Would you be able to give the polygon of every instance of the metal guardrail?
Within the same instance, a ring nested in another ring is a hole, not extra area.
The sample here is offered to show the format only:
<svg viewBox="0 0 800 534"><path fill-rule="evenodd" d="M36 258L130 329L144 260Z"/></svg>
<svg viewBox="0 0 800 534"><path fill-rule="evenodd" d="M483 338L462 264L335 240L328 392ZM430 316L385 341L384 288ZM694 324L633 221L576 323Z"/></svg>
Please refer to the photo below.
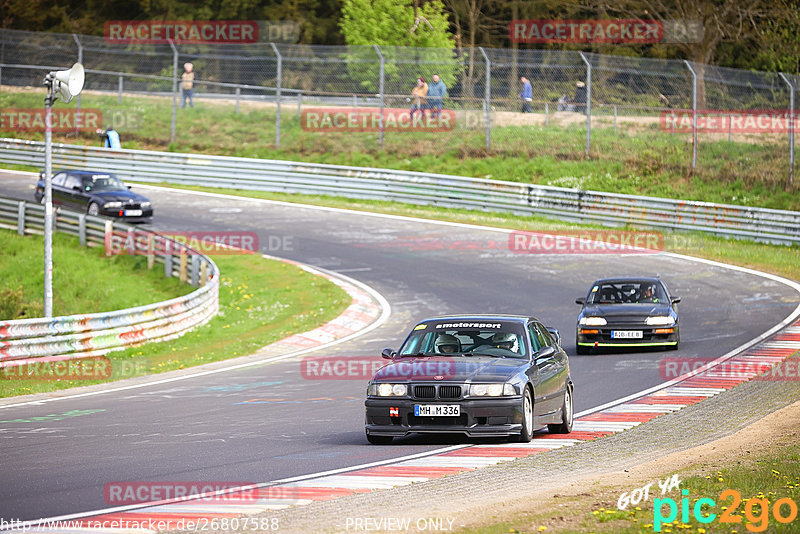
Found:
<svg viewBox="0 0 800 534"><path fill-rule="evenodd" d="M148 257L148 266L152 267L157 262L163 264L165 276L175 276L201 287L187 295L162 302L117 311L46 318L0 321L0 368L22 364L29 358L45 358L49 361L61 360L98 355L151 341L161 341L181 336L191 329L204 324L214 317L218 310L219 270L211 259L172 239L108 219L63 210L59 210L55 222L55 230L77 236L83 246L106 246L111 238L135 232L139 235L146 234L159 252ZM0 198L0 227L16 231L21 235L42 234L44 222L44 207L36 203Z"/></svg>
<svg viewBox="0 0 800 534"><path fill-rule="evenodd" d="M94 169L117 173L124 180L295 193L318 194L382 200L393 200L416 204L540 215L569 221L597 223L612 226L630 225L669 230L698 231L729 237L784 244L800 243L800 212L610 193L437 174L273 160L135 150L119 150L63 144L53 144L53 160L56 167ZM44 160L44 143L7 138L0 140L0 162L40 167Z"/></svg>

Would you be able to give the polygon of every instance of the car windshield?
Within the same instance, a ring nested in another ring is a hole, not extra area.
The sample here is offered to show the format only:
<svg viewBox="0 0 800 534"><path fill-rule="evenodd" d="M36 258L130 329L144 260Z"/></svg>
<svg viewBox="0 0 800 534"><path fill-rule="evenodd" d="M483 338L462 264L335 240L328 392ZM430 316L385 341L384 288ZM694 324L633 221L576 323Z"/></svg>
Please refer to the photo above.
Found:
<svg viewBox="0 0 800 534"><path fill-rule="evenodd" d="M646 281L628 281L606 282L594 285L591 290L587 302L589 304L631 304L663 303L667 302L667 297L662 285L658 282Z"/></svg>
<svg viewBox="0 0 800 534"><path fill-rule="evenodd" d="M443 323L430 322L417 325L398 352L402 356L414 355L435 356L446 356L455 354L474 355L486 355L495 357L526 358L527 354L522 326L514 323L489 323L477 322Z"/></svg>
<svg viewBox="0 0 800 534"><path fill-rule="evenodd" d="M83 176L83 182L84 190L89 191L117 191L126 189L123 183L113 174L96 174L89 176Z"/></svg>

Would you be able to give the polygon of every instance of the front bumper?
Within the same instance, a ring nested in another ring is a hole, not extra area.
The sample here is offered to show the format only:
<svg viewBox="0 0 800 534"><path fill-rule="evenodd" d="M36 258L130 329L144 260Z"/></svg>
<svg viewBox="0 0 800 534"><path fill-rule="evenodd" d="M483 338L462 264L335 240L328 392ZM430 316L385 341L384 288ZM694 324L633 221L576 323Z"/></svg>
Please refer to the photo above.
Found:
<svg viewBox="0 0 800 534"><path fill-rule="evenodd" d="M365 402L366 412L366 432L372 435L400 437L412 433L458 433L473 437L509 436L519 434L522 428L522 406L521 396L508 397L428 401L408 399L368 397ZM423 417L414 415L414 404L459 404L461 414L457 417ZM389 415L396 412L397 416Z"/></svg>
<svg viewBox="0 0 800 534"><path fill-rule="evenodd" d="M576 334L576 341L579 346L590 347L621 347L676 346L679 341L679 331L677 325L671 327L651 326L611 325L606 325L601 327L591 326L578 326ZM612 338L612 331L642 331L642 338Z"/></svg>
<svg viewBox="0 0 800 534"><path fill-rule="evenodd" d="M102 207L100 210L100 215L115 218L122 220L130 220L135 221L149 219L153 217L153 211L152 207L148 208L138 208L136 209L142 213L138 215L127 215L126 212L131 212L132 208L108 208Z"/></svg>

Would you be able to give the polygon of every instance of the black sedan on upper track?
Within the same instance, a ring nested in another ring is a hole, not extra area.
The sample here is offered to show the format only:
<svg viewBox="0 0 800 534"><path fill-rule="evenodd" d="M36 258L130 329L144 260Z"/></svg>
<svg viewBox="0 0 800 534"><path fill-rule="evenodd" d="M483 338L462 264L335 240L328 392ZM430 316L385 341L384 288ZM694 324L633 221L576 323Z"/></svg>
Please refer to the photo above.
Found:
<svg viewBox="0 0 800 534"><path fill-rule="evenodd" d="M128 221L143 221L153 217L153 209L150 200L142 195L132 192L118 177L111 173L81 170L62 170L55 173L52 179L52 197L54 206L85 212L91 215L98 215L118 218ZM35 189L34 196L37 202L44 202L45 179L42 173Z"/></svg>
<svg viewBox="0 0 800 534"><path fill-rule="evenodd" d="M573 421L573 387L567 355L561 347L558 331L545 326L533 317L506 315L459 316L433 317L416 324L398 351L385 348L381 356L392 361L377 372L367 387L365 431L368 441L374 444L389 444L393 438L413 433L458 433L470 436L505 436L525 442L530 441L534 431L546 425L551 433L570 433Z"/></svg>
<svg viewBox="0 0 800 534"><path fill-rule="evenodd" d="M577 319L576 334L576 349L579 354L588 354L592 349L635 347L659 347L677 349L680 342L678 316L675 306L682 299L671 296L664 282L658 278L612 278L596 280L591 286L588 295L584 298L579 298L574 302L583 305Z"/></svg>

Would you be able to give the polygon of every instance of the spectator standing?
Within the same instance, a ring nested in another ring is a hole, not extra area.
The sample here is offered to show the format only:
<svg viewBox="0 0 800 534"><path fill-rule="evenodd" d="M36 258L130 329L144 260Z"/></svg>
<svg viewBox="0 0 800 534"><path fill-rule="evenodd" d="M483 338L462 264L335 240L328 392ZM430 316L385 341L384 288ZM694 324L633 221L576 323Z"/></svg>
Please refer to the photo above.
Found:
<svg viewBox="0 0 800 534"><path fill-rule="evenodd" d="M185 108L187 99L188 98L190 107L193 107L193 87L195 78L195 74L193 71L193 64L189 62L184 64L184 72L181 76L182 101L181 108Z"/></svg>
<svg viewBox="0 0 800 534"><path fill-rule="evenodd" d="M440 79L439 74L434 74L432 78L432 82L429 86L427 94L429 109L431 109L431 117L437 117L440 115L443 105L443 98L447 96L447 87Z"/></svg>
<svg viewBox="0 0 800 534"><path fill-rule="evenodd" d="M582 113L586 113L586 107L587 93L585 85L583 81L578 81L576 84L575 96L574 100L575 106L575 111Z"/></svg>
<svg viewBox="0 0 800 534"><path fill-rule="evenodd" d="M117 149L121 148L121 143L119 133L111 127L108 127L104 129L97 129L96 132L103 140L103 146L107 148L112 148Z"/></svg>
<svg viewBox="0 0 800 534"><path fill-rule="evenodd" d="M532 113L531 102L532 104L532 87L530 82L524 75L519 78L523 85L522 91L519 95L522 101L522 106L521 113Z"/></svg>
<svg viewBox="0 0 800 534"><path fill-rule="evenodd" d="M419 77L416 85L412 91L412 106L410 112L412 120L414 115L415 111L419 110L424 118L427 105L426 96L428 93L429 88L423 77Z"/></svg>

